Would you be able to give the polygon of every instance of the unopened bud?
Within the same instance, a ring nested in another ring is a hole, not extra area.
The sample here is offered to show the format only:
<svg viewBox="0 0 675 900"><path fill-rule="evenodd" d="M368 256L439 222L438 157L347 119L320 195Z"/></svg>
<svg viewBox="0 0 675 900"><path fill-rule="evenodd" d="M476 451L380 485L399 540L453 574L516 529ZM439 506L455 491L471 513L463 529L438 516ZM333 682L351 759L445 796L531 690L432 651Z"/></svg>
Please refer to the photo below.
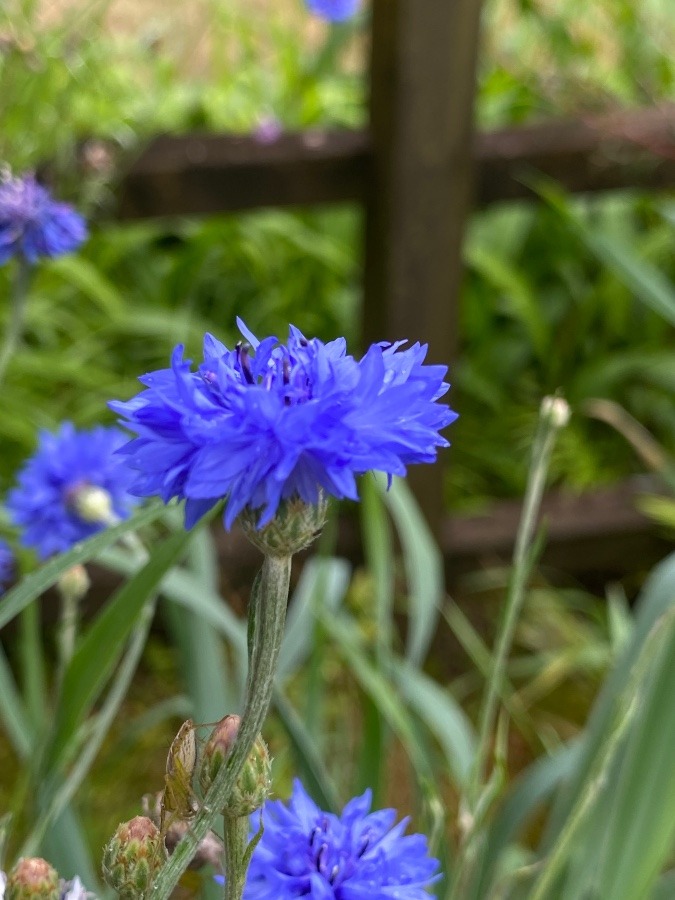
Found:
<svg viewBox="0 0 675 900"><path fill-rule="evenodd" d="M261 736L258 737L248 756L222 812L227 817L245 817L261 807L269 794L271 786L271 764L267 748ZM237 738L241 720L238 715L227 715L214 728L204 750L199 777L202 790L206 794L218 772L227 759Z"/></svg>
<svg viewBox="0 0 675 900"><path fill-rule="evenodd" d="M541 415L548 417L555 428L562 428L566 426L571 415L571 411L568 403L564 398L557 396L547 396L542 400L541 407Z"/></svg>
<svg viewBox="0 0 675 900"><path fill-rule="evenodd" d="M63 599L73 603L77 603L85 597L90 587L90 580L86 569L82 564L78 564L69 568L60 578L57 583L57 587Z"/></svg>
<svg viewBox="0 0 675 900"><path fill-rule="evenodd" d="M59 900L60 896L59 876L54 868L42 858L21 858L8 875L5 890L5 900Z"/></svg>
<svg viewBox="0 0 675 900"><path fill-rule="evenodd" d="M159 829L148 817L139 816L118 826L116 833L104 849L102 868L103 877L107 884L116 891L123 900L142 900L149 896L154 876L166 858L166 853Z"/></svg>
<svg viewBox="0 0 675 900"><path fill-rule="evenodd" d="M296 497L280 503L272 521L258 530L257 525L262 510L245 508L240 515L239 520L248 539L264 553L273 556L284 556L291 555L311 545L321 532L326 520L328 507L328 500L325 492L320 490L318 504L308 504Z"/></svg>
<svg viewBox="0 0 675 900"><path fill-rule="evenodd" d="M112 500L110 494L104 489L94 485L85 485L74 490L72 501L74 509L81 519L88 523L95 524L110 525L116 523L117 519L112 506Z"/></svg>

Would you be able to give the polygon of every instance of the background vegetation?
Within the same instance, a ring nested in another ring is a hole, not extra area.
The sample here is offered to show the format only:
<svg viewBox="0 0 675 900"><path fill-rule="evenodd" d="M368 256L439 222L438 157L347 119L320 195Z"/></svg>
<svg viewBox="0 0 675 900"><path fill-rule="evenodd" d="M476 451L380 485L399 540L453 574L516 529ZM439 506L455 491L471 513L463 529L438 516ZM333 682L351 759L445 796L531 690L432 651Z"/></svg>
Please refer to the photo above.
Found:
<svg viewBox="0 0 675 900"><path fill-rule="evenodd" d="M17 172L50 161L58 192L88 212L93 234L81 253L42 266L31 290L25 345L14 359L2 394L0 494L10 485L17 466L34 447L36 430L69 418L81 426L111 420L106 401L131 396L138 373L164 365L174 344L183 340L195 356L205 329L232 341L236 314L255 331L284 333L289 321L325 339L345 333L353 349L359 345L361 223L357 210L334 208L122 225L114 220L114 182L104 144L90 143L86 177L75 174L77 143L105 138L124 162L158 131L251 130L274 118L290 129L365 122L366 16L335 30L308 18L301 1L165 4L111 2L43 3L7 0L0 9L0 157ZM551 480L579 490L640 472L644 464L622 437L586 413L593 398L612 400L643 424L671 455L675 449L675 311L672 198L631 193L567 199L552 185L540 185L542 202L505 205L474 215L468 233L459 358L453 368L453 404L458 410L446 485L449 508L475 508L493 497L522 496L540 398L562 386L575 414L551 457ZM466 583L488 623L481 630L441 593L438 556L404 494L382 498L372 485L363 504L366 564L354 573L333 557L328 534L323 569L310 570L293 601L299 623L291 636L270 734L279 789L299 770L327 806L370 784L379 800L415 812L440 854L462 843L456 811L474 751L477 697L491 666L492 614L509 581L505 572L477 572ZM527 598L504 701L513 722L496 775L467 896L519 896L521 878L530 891L539 875L534 848L565 847L559 896L577 898L592 863L571 851L590 843L602 827L587 811L599 778L621 786L616 803L652 816L632 851L646 882L664 865L673 828L667 812L672 781L657 750L669 744L668 655L673 560L650 580L636 626L619 588L599 602L577 584L560 591L539 576ZM675 82L675 21L668 1L487 0L476 112L480 126L491 127L669 99ZM185 597L218 595L212 549L206 539L192 548L180 576L164 589L163 634L152 637L116 730L108 738L77 798L84 822L70 848L50 844L51 853L95 878L88 859L120 820L137 812L139 794L161 787L166 748L178 717L217 718L224 698L211 687L240 680L241 624ZM624 836L617 823L608 831L596 895L604 900L635 897L620 879ZM23 772L4 691L8 742L0 747L3 772ZM575 765L576 781L543 824L542 806ZM103 543L92 556L114 571L133 571L130 561ZM16 807L21 798L3 777L0 804ZM166 538L177 528L170 515L150 536ZM398 629L404 616L418 643L405 645ZM646 652L660 663L638 686ZM27 662L19 641L10 641L15 669ZM0 298L9 292L9 266L0 271ZM582 741L572 742L592 707L591 725ZM41 593L37 581L24 589L22 604ZM132 767L135 774L123 799L118 785ZM426 657L434 630L443 649ZM646 700L638 717L633 702L639 687ZM81 726L94 699L75 710ZM441 664L449 649L455 660L449 672ZM394 551L393 532L402 542L402 561ZM390 701L393 682L401 703ZM348 617L332 619L338 605Z"/></svg>

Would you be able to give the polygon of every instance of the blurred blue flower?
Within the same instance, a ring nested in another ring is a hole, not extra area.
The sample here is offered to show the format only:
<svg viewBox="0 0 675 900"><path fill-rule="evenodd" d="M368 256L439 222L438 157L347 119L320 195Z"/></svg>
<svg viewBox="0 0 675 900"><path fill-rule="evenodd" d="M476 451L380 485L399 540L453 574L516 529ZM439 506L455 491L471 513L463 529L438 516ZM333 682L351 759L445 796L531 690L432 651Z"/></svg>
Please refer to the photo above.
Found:
<svg viewBox="0 0 675 900"><path fill-rule="evenodd" d="M13 578L15 570L15 559L14 554L8 543L0 538L0 595L2 595L6 588Z"/></svg>
<svg viewBox="0 0 675 900"><path fill-rule="evenodd" d="M395 824L397 815L393 809L370 812L372 799L370 790L350 801L339 816L321 811L307 793L299 781L295 779L291 798L286 805L280 801L266 801L262 814L264 831L251 859L243 900L292 900L297 897L317 900L430 900L426 888L439 878L437 860L429 856L426 838L421 834L404 835L408 818ZM259 829L259 813L251 815L253 834Z"/></svg>
<svg viewBox="0 0 675 900"><path fill-rule="evenodd" d="M41 257L57 257L77 249L87 237L87 227L84 219L68 204L53 200L48 190L39 184L31 173L22 177L10 178L0 184L0 265L14 257L22 257L30 263L34 263Z"/></svg>
<svg viewBox="0 0 675 900"><path fill-rule="evenodd" d="M307 4L311 12L330 21L337 22L344 21L355 15L360 4L360 0L307 0Z"/></svg>
<svg viewBox="0 0 675 900"><path fill-rule="evenodd" d="M148 388L128 402L113 402L109 406L128 420L127 426L138 435L122 451L137 474L131 491L140 496L159 496L166 502L175 497L186 499L186 527L190 527L210 508L226 497L225 524L228 529L244 507L263 510L257 526L261 528L273 518L281 500L298 496L307 504L317 504L320 488L336 497L358 499L355 476L373 469L402 477L409 463L434 462L438 448L449 444L438 432L456 418L456 413L437 401L450 387L443 382L446 366L423 366L427 346L373 344L360 362L347 354L344 338L325 344L317 339L308 340L292 325L287 345L280 344L275 336L259 341L239 319L239 327L246 340L230 350L208 333L204 338L203 362L194 373L179 344L173 352L171 368L152 372L139 379Z"/></svg>
<svg viewBox="0 0 675 900"><path fill-rule="evenodd" d="M12 523L22 529L21 541L23 545L34 548L41 559L68 550L76 543L90 536L115 520L128 517L136 500L126 493L133 476L125 464L124 458L114 452L125 443L125 435L116 428L98 427L88 431L77 431L71 422L64 422L57 433L41 431L37 449L18 473L16 487L9 492L6 504ZM98 505L90 503L92 493ZM89 511L94 506L94 515Z"/></svg>
<svg viewBox="0 0 675 900"><path fill-rule="evenodd" d="M61 900L92 900L96 897L92 892L88 892L77 875L71 880L67 881L63 880L60 881L61 896Z"/></svg>

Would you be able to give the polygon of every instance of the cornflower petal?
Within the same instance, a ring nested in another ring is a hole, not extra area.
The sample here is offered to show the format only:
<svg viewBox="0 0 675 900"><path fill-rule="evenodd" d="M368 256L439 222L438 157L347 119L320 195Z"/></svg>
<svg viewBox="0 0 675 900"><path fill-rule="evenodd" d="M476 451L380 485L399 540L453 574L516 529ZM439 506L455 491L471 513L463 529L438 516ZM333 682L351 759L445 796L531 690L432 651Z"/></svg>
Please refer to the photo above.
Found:
<svg viewBox="0 0 675 900"><path fill-rule="evenodd" d="M426 839L421 835L406 835L407 818L396 823L396 812L391 809L370 812L372 797L370 790L350 801L339 816L321 811L306 793L301 783L295 780L289 802L269 801L263 807L263 835L253 854L244 892L244 900L292 900L297 897L317 900L428 900L427 888L438 879L438 861L429 856ZM258 829L258 813L251 816L251 827L254 832Z"/></svg>
<svg viewBox="0 0 675 900"><path fill-rule="evenodd" d="M282 501L298 497L307 503L318 503L320 488L336 497L358 499L355 476L377 469L390 476L404 475L408 464L435 461L437 449L449 444L438 432L456 418L456 413L436 401L447 391L444 366L424 366L427 346L373 345L359 363L347 353L343 337L327 343L307 338L292 325L285 345L272 336L260 340L238 319L244 340L231 351L209 333L204 337L203 360L194 371L180 344L172 353L171 368L149 373L139 379L146 389L128 401L109 404L136 437L122 451L137 474L130 490L137 495L184 499L190 503L185 522L193 525L199 512L225 498L224 523L228 529L244 509L260 510L259 528L270 522Z"/></svg>

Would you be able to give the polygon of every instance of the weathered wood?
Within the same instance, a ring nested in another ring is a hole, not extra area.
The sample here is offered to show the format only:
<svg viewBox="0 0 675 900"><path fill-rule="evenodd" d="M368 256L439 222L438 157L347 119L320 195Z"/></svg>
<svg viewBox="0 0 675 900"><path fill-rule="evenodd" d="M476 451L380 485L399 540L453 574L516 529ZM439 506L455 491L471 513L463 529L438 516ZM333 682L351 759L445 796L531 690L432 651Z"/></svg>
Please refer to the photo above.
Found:
<svg viewBox="0 0 675 900"><path fill-rule="evenodd" d="M665 104L641 110L620 110L609 114L572 121L546 122L538 125L508 129L477 135L475 143L476 171L476 202L481 205L533 196L522 178L540 173L559 182L566 191L574 193L594 192L627 187L661 189L675 186L675 104Z"/></svg>
<svg viewBox="0 0 675 900"><path fill-rule="evenodd" d="M369 140L366 132L352 131L314 131L284 135L265 142L254 136L213 135L161 136L153 140L134 162L121 182L118 193L118 215L124 219L179 215L203 215L272 206L298 205L328 202L363 200L369 159Z"/></svg>
<svg viewBox="0 0 675 900"><path fill-rule="evenodd" d="M129 167L120 184L118 210L121 218L145 218L180 214L199 215L263 207L365 200L372 167L372 144L368 131L313 131L296 134L285 134L265 144L254 136L212 135L161 136L153 140ZM475 200L480 205L533 196L521 177L539 172L558 181L566 191L583 193L625 188L662 189L675 187L675 104L639 110L631 110L575 121L558 121L476 134L473 144Z"/></svg>
<svg viewBox="0 0 675 900"><path fill-rule="evenodd" d="M429 342L429 361L449 363L457 348L457 302L461 272L461 248L464 225L470 209L472 173L472 130L480 0L455 0L449 4L432 0L373 0L370 119L372 142L372 169L367 189L364 288L364 341L405 339ZM439 526L443 508L441 464L412 471L411 484L435 532Z"/></svg>

